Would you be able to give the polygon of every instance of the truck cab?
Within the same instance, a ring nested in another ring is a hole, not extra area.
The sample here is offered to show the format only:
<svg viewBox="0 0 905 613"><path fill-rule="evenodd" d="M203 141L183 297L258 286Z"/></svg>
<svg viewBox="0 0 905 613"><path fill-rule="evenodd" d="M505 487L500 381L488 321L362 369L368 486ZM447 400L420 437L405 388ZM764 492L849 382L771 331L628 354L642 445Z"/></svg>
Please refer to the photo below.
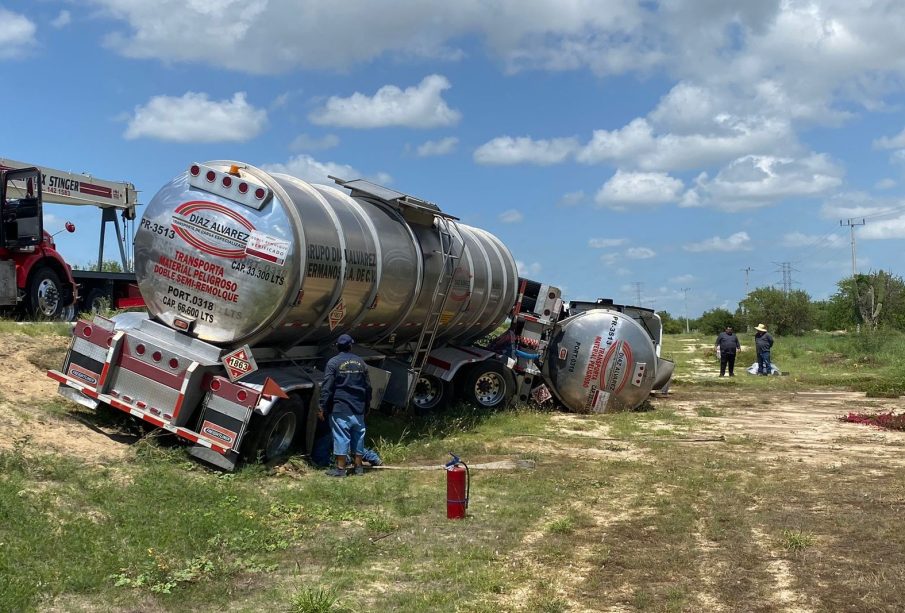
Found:
<svg viewBox="0 0 905 613"><path fill-rule="evenodd" d="M58 318L65 308L73 303L75 296L75 286L69 267L56 250L51 236L43 230L42 176L38 167L0 170L0 307L23 307L29 315L44 318Z"/></svg>

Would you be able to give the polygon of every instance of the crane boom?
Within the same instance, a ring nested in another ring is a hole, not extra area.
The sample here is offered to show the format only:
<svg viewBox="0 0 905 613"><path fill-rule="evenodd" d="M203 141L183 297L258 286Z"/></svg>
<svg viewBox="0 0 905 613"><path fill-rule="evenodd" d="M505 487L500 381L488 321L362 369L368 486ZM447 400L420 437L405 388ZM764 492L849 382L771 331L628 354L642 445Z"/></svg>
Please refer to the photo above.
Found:
<svg viewBox="0 0 905 613"><path fill-rule="evenodd" d="M134 219L137 200L137 191L132 183L102 180L87 174L69 172L0 157L0 170L17 169L35 167L41 171L43 199L47 202L68 205L89 205L104 209L116 209L124 211L126 219Z"/></svg>

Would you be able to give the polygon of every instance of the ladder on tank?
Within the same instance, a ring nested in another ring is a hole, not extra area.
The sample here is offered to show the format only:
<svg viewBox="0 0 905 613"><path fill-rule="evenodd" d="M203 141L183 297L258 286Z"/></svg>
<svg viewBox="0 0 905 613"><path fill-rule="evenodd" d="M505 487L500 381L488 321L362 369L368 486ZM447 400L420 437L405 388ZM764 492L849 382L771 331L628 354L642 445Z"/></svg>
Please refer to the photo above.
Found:
<svg viewBox="0 0 905 613"><path fill-rule="evenodd" d="M453 232L456 226L455 221L439 214L436 218L437 235L440 242L440 250L433 252L442 256L442 269L437 278L428 314L415 346L409 370L413 377L410 383L406 399L406 406L410 402L415 392L423 370L426 366L437 335L450 294L458 264L465 249L465 240L459 235L459 247L457 252Z"/></svg>

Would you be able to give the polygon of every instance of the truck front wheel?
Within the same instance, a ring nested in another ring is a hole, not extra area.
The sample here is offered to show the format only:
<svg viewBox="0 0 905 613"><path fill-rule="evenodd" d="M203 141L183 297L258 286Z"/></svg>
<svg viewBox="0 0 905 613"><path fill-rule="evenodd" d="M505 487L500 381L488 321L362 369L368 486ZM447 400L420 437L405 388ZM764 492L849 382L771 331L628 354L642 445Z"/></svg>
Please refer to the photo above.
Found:
<svg viewBox="0 0 905 613"><path fill-rule="evenodd" d="M463 397L466 401L479 407L495 409L504 407L513 395L515 386L513 377L503 364L494 360L487 360L472 365L464 374L462 391Z"/></svg>
<svg viewBox="0 0 905 613"><path fill-rule="evenodd" d="M294 450L299 434L304 428L302 418L304 411L304 405L298 397L294 396L287 400L284 400L275 405L266 416L255 415L251 423L245 444L243 454L248 461L257 461L268 462L288 455Z"/></svg>
<svg viewBox="0 0 905 613"><path fill-rule="evenodd" d="M26 292L26 308L29 315L38 318L57 319L64 310L62 286L59 276L50 267L40 266L30 275Z"/></svg>

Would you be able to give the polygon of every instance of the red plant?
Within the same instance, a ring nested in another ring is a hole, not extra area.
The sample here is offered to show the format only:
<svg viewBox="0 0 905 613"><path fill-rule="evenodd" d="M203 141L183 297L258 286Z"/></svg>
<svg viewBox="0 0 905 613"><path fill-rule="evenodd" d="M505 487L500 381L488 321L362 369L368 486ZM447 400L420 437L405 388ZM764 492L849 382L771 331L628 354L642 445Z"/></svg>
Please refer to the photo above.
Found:
<svg viewBox="0 0 905 613"><path fill-rule="evenodd" d="M857 413L851 412L846 415L839 418L840 421L852 423L864 424L886 429L905 431L905 413L897 415L891 412L887 413Z"/></svg>

